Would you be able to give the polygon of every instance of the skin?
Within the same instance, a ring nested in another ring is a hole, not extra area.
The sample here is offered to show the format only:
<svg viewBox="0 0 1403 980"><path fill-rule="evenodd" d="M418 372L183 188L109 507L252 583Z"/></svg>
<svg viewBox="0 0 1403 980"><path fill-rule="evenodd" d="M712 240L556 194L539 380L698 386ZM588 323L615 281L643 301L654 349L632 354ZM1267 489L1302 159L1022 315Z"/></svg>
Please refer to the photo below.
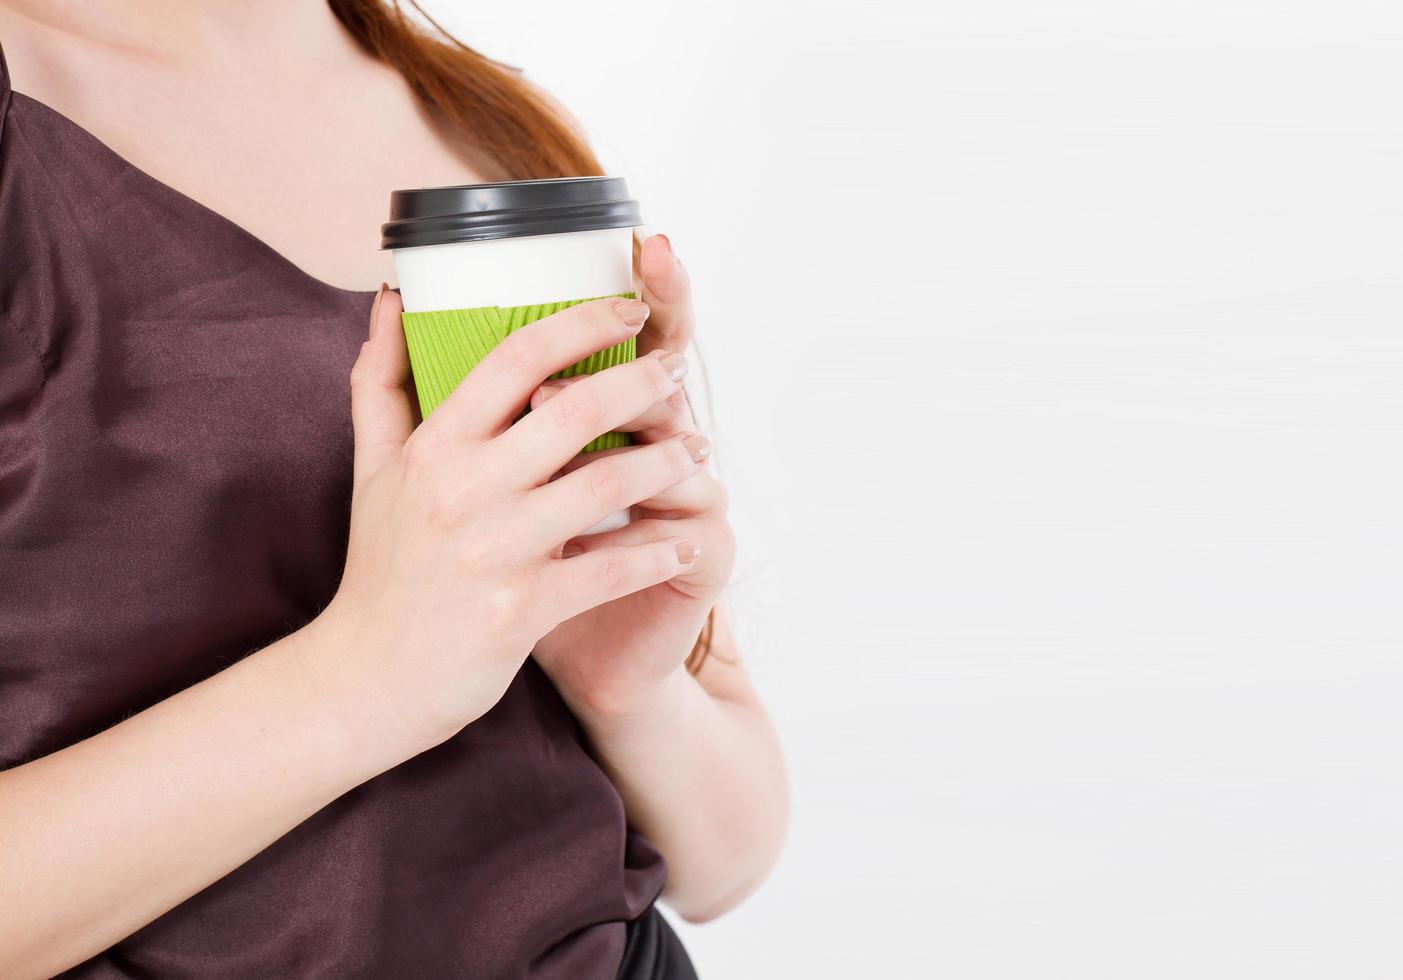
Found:
<svg viewBox="0 0 1403 980"><path fill-rule="evenodd" d="M337 595L310 624L208 679L78 744L0 774L0 976L47 976L108 947L235 868L344 792L458 733L496 703L527 656L535 655L580 721L591 749L623 796L629 821L660 847L671 867L664 899L686 919L705 922L736 905L764 879L778 856L788 820L787 780L778 740L741 662L722 595L736 553L724 489L711 473L677 372L694 329L689 278L663 235L643 244L641 303L587 303L519 330L493 352L425 423L415 428L397 294L382 291L350 383L356 450L351 532L345 574ZM0 26L16 89L67 114L140 167L247 228L309 274L345 288L374 289L387 261L365 234L383 219L385 188L492 179L490 166L425 121L398 76L360 54L319 2L105 2L0 4ZM640 360L562 385L541 386L550 374L634 333ZM712 606L717 612L712 654L695 677L681 666ZM582 457L572 453L596 435L617 428L634 432L635 447ZM313 171L321 177L303 207L289 214L279 182ZM603 516L631 505L635 522L606 535L578 536Z"/></svg>

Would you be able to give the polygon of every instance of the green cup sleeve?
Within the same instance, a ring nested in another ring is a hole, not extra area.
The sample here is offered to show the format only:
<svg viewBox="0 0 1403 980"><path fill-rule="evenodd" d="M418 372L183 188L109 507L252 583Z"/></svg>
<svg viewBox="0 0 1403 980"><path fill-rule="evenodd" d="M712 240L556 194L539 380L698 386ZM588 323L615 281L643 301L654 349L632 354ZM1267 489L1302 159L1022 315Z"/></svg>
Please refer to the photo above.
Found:
<svg viewBox="0 0 1403 980"><path fill-rule="evenodd" d="M508 307L494 306L401 314L421 415L426 418L491 350L511 333L530 323L575 305L603 297L591 297L540 304ZM593 373L636 358L636 337L630 337L624 342L599 352L551 376L557 378ZM586 452L632 444L627 433L610 432L593 440L582 450ZM611 294L623 298L636 298L635 292Z"/></svg>

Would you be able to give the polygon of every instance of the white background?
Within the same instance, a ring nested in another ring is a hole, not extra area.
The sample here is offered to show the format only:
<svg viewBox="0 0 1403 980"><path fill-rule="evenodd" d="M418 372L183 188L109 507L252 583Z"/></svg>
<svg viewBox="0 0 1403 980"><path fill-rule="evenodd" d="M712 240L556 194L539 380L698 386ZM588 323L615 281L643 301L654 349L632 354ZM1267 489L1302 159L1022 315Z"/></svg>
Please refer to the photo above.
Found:
<svg viewBox="0 0 1403 980"><path fill-rule="evenodd" d="M744 548L732 593L751 667L781 729L793 771L794 813L788 851L767 886L720 922L680 929L704 979L790 977L1395 977L1403 973L1403 477L1403 190L1403 13L1395 2L989 0L952 4L532 2L489 5L437 0L427 7L484 53L524 67L582 118L613 171L630 177L654 229L667 231L695 277L719 460Z"/></svg>

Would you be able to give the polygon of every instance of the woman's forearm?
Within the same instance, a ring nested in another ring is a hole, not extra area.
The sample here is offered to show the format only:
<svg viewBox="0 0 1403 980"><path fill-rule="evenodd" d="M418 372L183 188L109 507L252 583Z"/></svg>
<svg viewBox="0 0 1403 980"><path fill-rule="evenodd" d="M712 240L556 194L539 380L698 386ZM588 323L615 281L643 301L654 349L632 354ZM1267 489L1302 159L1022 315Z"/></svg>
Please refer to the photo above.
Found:
<svg viewBox="0 0 1403 980"><path fill-rule="evenodd" d="M106 948L231 871L343 793L414 753L385 726L376 724L376 708L355 692L335 689L337 673L323 668L336 643L317 622L212 677L84 741L0 774L0 929L0 975L7 977L49 976Z"/></svg>
<svg viewBox="0 0 1403 980"><path fill-rule="evenodd" d="M627 717L581 717L597 758L621 793L631 825L643 833L666 856L670 872L663 896L687 921L707 921L729 910L760 884L778 857L789 820L787 777L777 736L758 702L734 700L710 692L695 678L680 667L663 693L645 712Z"/></svg>

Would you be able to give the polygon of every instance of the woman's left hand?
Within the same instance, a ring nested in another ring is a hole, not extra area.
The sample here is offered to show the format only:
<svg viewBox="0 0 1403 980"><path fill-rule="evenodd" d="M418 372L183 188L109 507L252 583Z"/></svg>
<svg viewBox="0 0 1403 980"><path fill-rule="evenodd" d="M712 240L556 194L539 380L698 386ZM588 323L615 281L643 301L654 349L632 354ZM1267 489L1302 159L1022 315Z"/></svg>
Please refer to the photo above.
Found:
<svg viewBox="0 0 1403 980"><path fill-rule="evenodd" d="M668 688L674 688L710 611L730 577L735 559L735 538L726 517L727 495L709 466L660 495L634 504L629 525L615 530L573 538L564 544L564 555L614 545L629 545L676 535L700 548L692 566L672 579L586 611L559 625L538 643L533 654L577 716L585 723L618 721L662 705ZM651 311L638 340L638 357L681 355L691 340L694 324L689 278L664 236L654 235L644 243L640 262L644 299ZM699 434L685 391L679 391L621 429L630 432L635 446L694 432L689 448L709 450L709 443ZM530 401L534 409L577 378L542 384ZM634 449L626 447L578 455L561 473L585 466L602 456Z"/></svg>

